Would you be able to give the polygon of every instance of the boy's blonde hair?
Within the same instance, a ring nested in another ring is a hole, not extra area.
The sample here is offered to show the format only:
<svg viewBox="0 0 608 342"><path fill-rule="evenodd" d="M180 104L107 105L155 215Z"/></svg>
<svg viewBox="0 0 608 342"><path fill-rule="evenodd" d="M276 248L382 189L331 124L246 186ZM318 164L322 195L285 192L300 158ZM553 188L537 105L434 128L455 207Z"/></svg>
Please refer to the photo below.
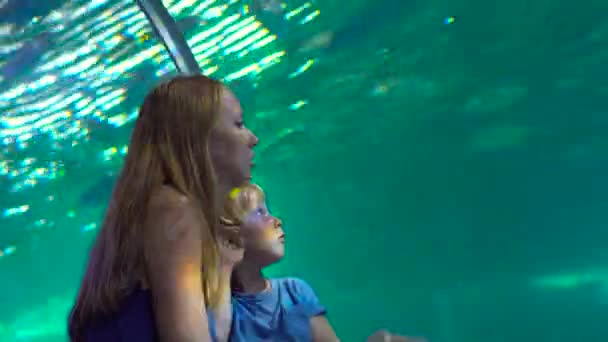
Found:
<svg viewBox="0 0 608 342"><path fill-rule="evenodd" d="M261 203L265 201L265 195L261 187L252 183L247 183L243 185L232 189L224 203L223 214L220 218L221 223L225 225L232 226L241 225L249 212Z"/></svg>

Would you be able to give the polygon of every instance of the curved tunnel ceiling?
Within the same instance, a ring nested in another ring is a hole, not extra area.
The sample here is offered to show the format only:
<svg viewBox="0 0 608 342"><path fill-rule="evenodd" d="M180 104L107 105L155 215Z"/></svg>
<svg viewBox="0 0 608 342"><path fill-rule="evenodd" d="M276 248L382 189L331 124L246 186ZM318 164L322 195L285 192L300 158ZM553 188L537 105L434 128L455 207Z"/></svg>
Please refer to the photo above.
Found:
<svg viewBox="0 0 608 342"><path fill-rule="evenodd" d="M14 21L0 23L0 108L2 112L0 130L0 186L8 195L0 198L0 221L4 221L0 249L0 260L19 251L21 242L28 241L30 233L49 230L57 225L53 216L74 217L76 204L70 205L64 187L81 178L116 168L126 151L125 133L136 116L137 108L146 91L161 79L177 73L175 66L155 31L134 1L75 0L56 4L49 1L46 12L33 13L31 18L8 18ZM203 73L230 82L241 79L256 80L260 74L281 62L285 54L283 44L241 1L163 1L166 7L184 33L193 56ZM301 2L292 6L284 18L297 25L311 23L320 14L311 3ZM80 229L85 231L96 228L93 222L77 222Z"/></svg>

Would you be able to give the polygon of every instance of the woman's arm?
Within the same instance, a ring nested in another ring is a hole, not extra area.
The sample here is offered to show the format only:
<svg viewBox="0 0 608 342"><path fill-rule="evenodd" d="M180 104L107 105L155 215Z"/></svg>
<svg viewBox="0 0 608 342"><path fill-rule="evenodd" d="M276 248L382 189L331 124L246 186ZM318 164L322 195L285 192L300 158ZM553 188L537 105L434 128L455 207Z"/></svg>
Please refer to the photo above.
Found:
<svg viewBox="0 0 608 342"><path fill-rule="evenodd" d="M338 342L340 341L325 315L320 315L311 317L310 321L312 338L313 342Z"/></svg>
<svg viewBox="0 0 608 342"><path fill-rule="evenodd" d="M146 266L147 279L153 299L153 305L159 339L164 342L211 342L201 281L202 260L201 229L207 229L204 224L186 199L173 191L161 191L158 197L152 200L144 236L144 251Z"/></svg>

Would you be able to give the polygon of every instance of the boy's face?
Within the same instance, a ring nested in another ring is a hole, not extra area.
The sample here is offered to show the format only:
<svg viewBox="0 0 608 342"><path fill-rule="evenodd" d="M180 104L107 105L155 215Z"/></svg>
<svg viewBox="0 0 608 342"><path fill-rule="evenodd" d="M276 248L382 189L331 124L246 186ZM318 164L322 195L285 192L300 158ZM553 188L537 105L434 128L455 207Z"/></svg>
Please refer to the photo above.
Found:
<svg viewBox="0 0 608 342"><path fill-rule="evenodd" d="M260 200L247 214L241 227L241 233L245 248L245 260L252 262L264 267L277 262L282 259L284 255L285 237L282 227L282 221L270 213L265 202Z"/></svg>

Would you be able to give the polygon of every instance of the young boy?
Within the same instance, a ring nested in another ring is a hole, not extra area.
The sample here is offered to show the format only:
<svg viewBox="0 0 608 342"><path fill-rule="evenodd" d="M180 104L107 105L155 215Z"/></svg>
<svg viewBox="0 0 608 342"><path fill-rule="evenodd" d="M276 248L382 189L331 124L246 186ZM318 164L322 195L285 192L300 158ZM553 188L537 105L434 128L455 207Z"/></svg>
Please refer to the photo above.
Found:
<svg viewBox="0 0 608 342"><path fill-rule="evenodd" d="M219 316L212 326L221 327L222 333L217 335L220 340L255 342L267 341L286 342L338 342L339 340L325 315L327 310L319 301L312 288L304 280L290 277L269 279L264 277L262 272L264 268L281 260L285 252L285 234L282 228L282 221L270 213L267 207L264 192L259 186L249 183L232 190L225 203L221 223L228 229L238 227L241 241L232 241L228 244L221 244L221 253L233 261L242 258L232 269L231 278L232 303L231 310L224 310L223 323L218 322ZM409 338L394 335L382 330L369 337L368 342L385 341L397 342L416 341Z"/></svg>

